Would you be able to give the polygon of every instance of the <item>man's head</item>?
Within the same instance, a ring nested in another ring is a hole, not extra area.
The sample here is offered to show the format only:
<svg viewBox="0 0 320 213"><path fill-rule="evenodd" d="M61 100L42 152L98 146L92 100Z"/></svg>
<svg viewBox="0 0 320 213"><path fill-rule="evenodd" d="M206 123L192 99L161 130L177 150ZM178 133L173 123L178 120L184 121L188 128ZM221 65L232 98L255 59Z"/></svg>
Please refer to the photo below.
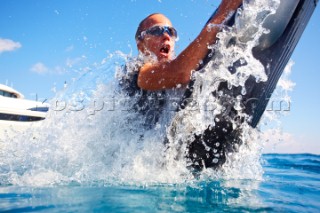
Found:
<svg viewBox="0 0 320 213"><path fill-rule="evenodd" d="M169 59L169 60L173 58L175 41L177 34L171 23L169 19L162 14L156 13L157 14L152 14L147 17L140 23L135 36L137 44L138 50L146 55L150 55L151 52L156 56L158 60Z"/></svg>

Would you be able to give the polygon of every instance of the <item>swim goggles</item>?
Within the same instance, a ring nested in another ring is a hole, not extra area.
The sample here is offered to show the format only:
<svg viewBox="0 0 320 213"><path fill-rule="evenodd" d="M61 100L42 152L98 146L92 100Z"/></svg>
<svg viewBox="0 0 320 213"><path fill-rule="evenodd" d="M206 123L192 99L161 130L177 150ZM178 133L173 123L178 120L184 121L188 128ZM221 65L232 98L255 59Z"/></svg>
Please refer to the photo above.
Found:
<svg viewBox="0 0 320 213"><path fill-rule="evenodd" d="M146 30L141 32L140 36L138 37L141 41L143 38L146 34L147 34L155 36L161 36L165 33L166 33L171 37L177 38L177 33L176 29L170 26L154 26Z"/></svg>

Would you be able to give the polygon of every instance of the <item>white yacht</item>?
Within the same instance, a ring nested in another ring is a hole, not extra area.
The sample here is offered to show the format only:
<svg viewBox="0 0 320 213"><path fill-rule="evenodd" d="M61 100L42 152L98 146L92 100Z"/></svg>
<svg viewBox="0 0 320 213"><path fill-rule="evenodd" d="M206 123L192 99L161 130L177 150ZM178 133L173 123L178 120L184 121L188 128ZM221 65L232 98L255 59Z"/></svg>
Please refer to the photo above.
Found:
<svg viewBox="0 0 320 213"><path fill-rule="evenodd" d="M49 108L49 104L36 101L28 100L24 99L24 96L19 92L8 86L0 84L0 139L7 135L8 136L12 135L13 132L17 132L22 131L28 128L33 124L41 122L40 121L45 119L47 112Z"/></svg>

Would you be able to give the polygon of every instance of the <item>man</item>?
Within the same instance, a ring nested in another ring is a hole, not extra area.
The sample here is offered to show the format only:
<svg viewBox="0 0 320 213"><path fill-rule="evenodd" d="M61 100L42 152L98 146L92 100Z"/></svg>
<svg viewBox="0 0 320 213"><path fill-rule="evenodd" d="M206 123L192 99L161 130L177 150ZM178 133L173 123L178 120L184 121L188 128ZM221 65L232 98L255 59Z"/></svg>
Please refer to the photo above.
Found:
<svg viewBox="0 0 320 213"><path fill-rule="evenodd" d="M162 113L164 107L167 103L166 100L174 98L182 98L183 91L175 90L174 94L170 93L169 89L180 87L185 87L190 81L191 73L199 67L199 63L208 54L208 45L216 43L216 34L220 31L222 25L234 13L243 0L223 0L214 16L209 21L194 41L174 59L174 49L177 33L169 19L162 14L156 13L150 15L140 22L135 36L138 49L140 53L137 61L128 63L124 70L125 74L120 79L120 85L127 94L134 99L133 111L139 112L142 116L144 125L147 129L151 129L158 121Z"/></svg>
<svg viewBox="0 0 320 213"><path fill-rule="evenodd" d="M187 85L190 81L191 73L199 67L199 62L202 61L208 52L208 46L216 42L216 35L220 30L221 26L241 4L243 0L223 0L214 16L209 21L194 41L174 59L174 50L175 40L177 36L176 30L172 26L170 20L160 13L150 15L141 22L137 30L136 37L137 46L140 53L146 56L151 56L156 57L156 60L146 62L140 67L137 82L138 87L144 90L151 91L157 91L176 87L180 85Z"/></svg>
<svg viewBox="0 0 320 213"><path fill-rule="evenodd" d="M140 63L131 70L127 66L127 73L132 76L127 79L130 86L124 86L127 90L129 95L136 97L136 103L133 108L136 112L142 113L144 126L148 129L154 128L159 119L168 98L172 98L170 93L172 88L184 88L191 80L192 71L199 69L200 63L208 54L208 46L214 44L217 39L216 37L220 30L222 25L229 20L242 2L242 0L223 0L215 14L210 19L195 40L188 45L177 57L174 57L174 50L177 33L169 19L162 14L156 13L150 15L140 22L135 36L140 57ZM209 157L203 163L203 156L207 156L207 151L202 146L202 140L210 140L220 134L220 132L207 130L203 135L195 136L195 141L191 143L188 148L190 155L185 156L191 161L193 166L196 170L200 170L204 167L217 167L225 162L225 146L215 148L222 154L218 162L212 162L213 156L211 152ZM230 129L230 125L229 126L223 126L219 129ZM191 153L196 153L196 157Z"/></svg>

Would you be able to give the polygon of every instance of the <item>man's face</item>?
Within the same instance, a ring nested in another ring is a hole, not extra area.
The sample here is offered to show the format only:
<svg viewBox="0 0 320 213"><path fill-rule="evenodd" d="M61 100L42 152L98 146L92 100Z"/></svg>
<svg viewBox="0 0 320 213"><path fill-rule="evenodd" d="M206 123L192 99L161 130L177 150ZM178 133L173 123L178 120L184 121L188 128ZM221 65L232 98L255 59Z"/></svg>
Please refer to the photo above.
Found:
<svg viewBox="0 0 320 213"><path fill-rule="evenodd" d="M151 55L152 53L156 56L159 61L166 60L170 60L173 58L174 54L175 37L166 32L160 35L154 35L146 33L144 32L147 30L155 26L159 26L160 27L165 26L172 27L171 21L161 14L157 14L150 16L144 23L142 28L143 32L142 38L138 43L138 47L140 51L146 55Z"/></svg>

